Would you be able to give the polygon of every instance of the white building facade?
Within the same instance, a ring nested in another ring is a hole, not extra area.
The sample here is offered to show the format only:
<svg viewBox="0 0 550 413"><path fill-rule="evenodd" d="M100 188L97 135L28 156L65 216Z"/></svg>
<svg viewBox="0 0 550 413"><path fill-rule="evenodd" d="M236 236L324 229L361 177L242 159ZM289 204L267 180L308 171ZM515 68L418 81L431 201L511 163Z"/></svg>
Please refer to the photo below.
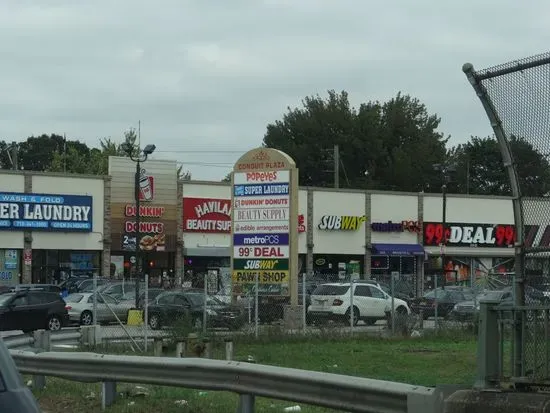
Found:
<svg viewBox="0 0 550 413"><path fill-rule="evenodd" d="M409 279L421 290L425 284L433 287L434 275L439 274L449 283L464 283L483 282L489 277L503 277L513 271L515 233L511 198L447 195L447 246L441 251L443 203L441 194L382 192L342 189L300 188L299 211L300 233L299 238L300 272L331 280L344 279L348 277L386 279L392 276ZM199 280L204 272L213 271L228 275L230 268L230 230L231 196L229 184L193 181L183 182L183 217L184 263L186 278L193 277ZM443 277L442 251L445 257L445 272Z"/></svg>
<svg viewBox="0 0 550 413"><path fill-rule="evenodd" d="M0 176L0 285L10 285L20 283L48 283L55 282L69 275L106 274L109 269L109 249L110 245L109 224L110 219L105 213L105 201L108 196L111 181L106 177L1 171Z"/></svg>

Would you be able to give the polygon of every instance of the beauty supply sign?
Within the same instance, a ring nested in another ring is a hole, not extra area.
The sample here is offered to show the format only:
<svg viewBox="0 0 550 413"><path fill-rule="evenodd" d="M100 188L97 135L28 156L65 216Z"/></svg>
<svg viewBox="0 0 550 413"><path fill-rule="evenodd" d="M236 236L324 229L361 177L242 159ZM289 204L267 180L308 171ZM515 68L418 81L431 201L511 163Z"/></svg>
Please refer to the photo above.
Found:
<svg viewBox="0 0 550 413"><path fill-rule="evenodd" d="M292 174L295 170L294 162L289 164L287 155L272 149L261 148L245 154L237 163L234 169L232 184L232 279L234 293L253 292L257 282L259 295L267 295L286 296L291 295L292 282L291 275L297 252L296 238L298 233L298 220L296 196L297 191ZM289 169L265 169L252 167L256 165L283 165Z"/></svg>
<svg viewBox="0 0 550 413"><path fill-rule="evenodd" d="M21 193L4 192L0 194L0 230L25 231L70 232L91 232L93 228L93 196Z"/></svg>
<svg viewBox="0 0 550 413"><path fill-rule="evenodd" d="M446 239L445 245L448 246L500 248L513 248L516 237L515 229L514 225L508 224L490 224L468 223L447 223L443 229L443 223L431 222L423 222L423 237L425 246L438 246L444 243L444 239Z"/></svg>
<svg viewBox="0 0 550 413"><path fill-rule="evenodd" d="M184 232L217 233L231 233L231 199L193 198L185 197L183 200L183 228Z"/></svg>

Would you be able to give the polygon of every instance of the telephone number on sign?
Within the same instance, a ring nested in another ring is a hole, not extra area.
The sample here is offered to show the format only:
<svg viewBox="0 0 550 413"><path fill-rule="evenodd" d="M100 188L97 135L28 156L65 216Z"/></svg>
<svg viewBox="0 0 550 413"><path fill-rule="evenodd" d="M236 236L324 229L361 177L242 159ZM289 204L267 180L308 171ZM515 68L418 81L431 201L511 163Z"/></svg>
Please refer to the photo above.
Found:
<svg viewBox="0 0 550 413"><path fill-rule="evenodd" d="M234 246L234 257L237 258L288 258L289 254L289 246L256 246L258 247Z"/></svg>

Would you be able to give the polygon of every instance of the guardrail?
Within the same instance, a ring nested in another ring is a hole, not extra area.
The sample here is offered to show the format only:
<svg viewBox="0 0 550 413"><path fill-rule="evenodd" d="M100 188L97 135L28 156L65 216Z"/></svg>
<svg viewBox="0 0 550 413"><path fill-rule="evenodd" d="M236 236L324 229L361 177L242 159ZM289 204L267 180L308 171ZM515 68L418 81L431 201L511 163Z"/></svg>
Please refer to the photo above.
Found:
<svg viewBox="0 0 550 413"><path fill-rule="evenodd" d="M66 344L77 344L81 342L82 336L82 330L79 328L72 328L58 331L52 331L38 330L31 333L6 336L2 337L5 344L8 349L18 349L30 347L38 347L44 350L49 350L51 345L68 343Z"/></svg>
<svg viewBox="0 0 550 413"><path fill-rule="evenodd" d="M444 395L439 389L371 379L241 362L188 358L172 358L108 355L89 353L74 353L52 352L36 353L11 349L11 354L20 372L26 374L57 377L86 382L103 382L103 408L115 401L116 395L116 382L122 382L181 387L204 390L233 392L240 395L238 412L254 412L254 398L258 396L307 404L353 412L368 413L438 413L442 411Z"/></svg>

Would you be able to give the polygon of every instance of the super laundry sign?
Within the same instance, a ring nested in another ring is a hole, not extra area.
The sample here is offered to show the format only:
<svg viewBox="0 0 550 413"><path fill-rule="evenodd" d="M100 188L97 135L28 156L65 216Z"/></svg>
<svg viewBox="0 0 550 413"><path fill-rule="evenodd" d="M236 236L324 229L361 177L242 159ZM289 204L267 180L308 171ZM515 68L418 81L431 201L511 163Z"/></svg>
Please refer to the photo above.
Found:
<svg viewBox="0 0 550 413"><path fill-rule="evenodd" d="M91 232L93 227L92 223L93 213L93 196L45 194L17 193L6 192L0 194L0 230L7 230L22 231L26 230L60 232Z"/></svg>

